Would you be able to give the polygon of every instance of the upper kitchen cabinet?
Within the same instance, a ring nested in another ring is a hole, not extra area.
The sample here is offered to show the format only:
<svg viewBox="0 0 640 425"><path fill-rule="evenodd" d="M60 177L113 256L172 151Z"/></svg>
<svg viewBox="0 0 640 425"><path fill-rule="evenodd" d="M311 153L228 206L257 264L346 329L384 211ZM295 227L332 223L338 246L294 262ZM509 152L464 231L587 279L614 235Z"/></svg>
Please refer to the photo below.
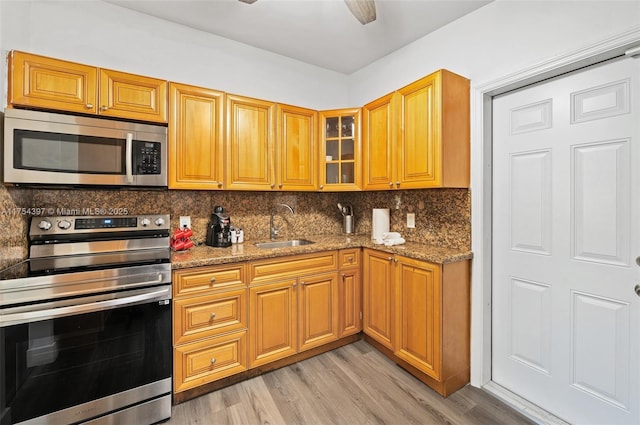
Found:
<svg viewBox="0 0 640 425"><path fill-rule="evenodd" d="M9 56L9 65L8 74L9 82L8 103L13 106L59 110L78 113L93 114L136 120L167 123L167 95L168 85L167 81L147 77L108 70L61 60L16 51L12 51Z"/></svg>
<svg viewBox="0 0 640 425"><path fill-rule="evenodd" d="M391 93L363 106L363 133L365 142L363 152L363 168L364 172L363 189L392 189L395 181L396 166L396 133L397 119L395 115L397 107L397 93Z"/></svg>
<svg viewBox="0 0 640 425"><path fill-rule="evenodd" d="M439 70L427 76L365 106L363 120L365 173L363 189L401 189L447 187L468 187L470 172L470 117L469 80L446 70ZM382 154L391 160L382 159Z"/></svg>
<svg viewBox="0 0 640 425"><path fill-rule="evenodd" d="M9 105L61 110L83 113L97 113L97 97L98 69L94 67L15 51L9 53L8 74L8 101Z"/></svg>
<svg viewBox="0 0 640 425"><path fill-rule="evenodd" d="M278 104L277 109L277 144L276 148L277 168L277 185L279 190L304 191L312 191L317 189L317 149L316 138L317 112L313 110L287 105Z"/></svg>
<svg viewBox="0 0 640 425"><path fill-rule="evenodd" d="M169 188L176 189L223 189L223 175L224 99L224 93L215 90L174 83L170 83L170 90L169 161Z"/></svg>
<svg viewBox="0 0 640 425"><path fill-rule="evenodd" d="M323 111L319 114L321 140L320 153L320 168L319 172L320 180L319 189L323 191L357 191L361 189L360 183L361 175L360 161L361 157L360 126L360 108Z"/></svg>
<svg viewBox="0 0 640 425"><path fill-rule="evenodd" d="M270 190L275 188L274 146L275 142L275 115L276 107L275 103L266 101L228 94L227 101L226 156L227 160L226 173L226 188L232 190Z"/></svg>
<svg viewBox="0 0 640 425"><path fill-rule="evenodd" d="M100 68L99 114L106 116L158 122L167 122L167 101L168 83L162 80Z"/></svg>

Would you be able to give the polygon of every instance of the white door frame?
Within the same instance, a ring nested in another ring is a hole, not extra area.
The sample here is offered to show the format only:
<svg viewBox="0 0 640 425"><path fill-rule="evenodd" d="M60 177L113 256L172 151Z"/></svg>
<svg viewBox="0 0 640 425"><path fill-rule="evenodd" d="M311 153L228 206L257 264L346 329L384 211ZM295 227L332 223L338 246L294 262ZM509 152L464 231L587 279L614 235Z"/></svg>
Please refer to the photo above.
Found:
<svg viewBox="0 0 640 425"><path fill-rule="evenodd" d="M474 258L472 263L471 314L471 385L481 387L491 383L491 342L492 230L492 97L497 95L605 60L624 55L627 50L640 45L640 26L587 47L555 57L547 61L487 83L471 84L471 123L472 133L471 156L471 173L472 247Z"/></svg>

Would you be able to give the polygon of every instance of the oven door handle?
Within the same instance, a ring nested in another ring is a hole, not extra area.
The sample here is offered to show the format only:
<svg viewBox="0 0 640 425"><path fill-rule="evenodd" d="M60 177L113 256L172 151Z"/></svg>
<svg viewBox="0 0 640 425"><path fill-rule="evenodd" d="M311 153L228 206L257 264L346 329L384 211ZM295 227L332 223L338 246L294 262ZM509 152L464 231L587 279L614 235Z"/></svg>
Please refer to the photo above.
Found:
<svg viewBox="0 0 640 425"><path fill-rule="evenodd" d="M5 327L10 325L34 322L35 321L48 320L68 316L107 310L131 305L135 305L155 300L160 301L171 299L171 287L149 292L140 293L135 295L119 297L103 300L99 300L79 305L64 305L59 307L55 307L56 303L48 304L48 307L54 306L43 310L35 310L4 314L0 314L0 327Z"/></svg>

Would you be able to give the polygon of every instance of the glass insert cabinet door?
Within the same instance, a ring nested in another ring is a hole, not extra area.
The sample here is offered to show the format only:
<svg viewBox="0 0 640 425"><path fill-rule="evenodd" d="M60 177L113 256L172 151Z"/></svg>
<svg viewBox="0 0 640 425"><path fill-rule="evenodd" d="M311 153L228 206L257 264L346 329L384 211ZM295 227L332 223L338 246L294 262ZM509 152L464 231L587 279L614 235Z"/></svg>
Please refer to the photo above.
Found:
<svg viewBox="0 0 640 425"><path fill-rule="evenodd" d="M345 110L327 111L321 112L322 150L321 158L323 175L320 190L358 190L360 183L360 166L359 162L360 152L360 109L355 109Z"/></svg>

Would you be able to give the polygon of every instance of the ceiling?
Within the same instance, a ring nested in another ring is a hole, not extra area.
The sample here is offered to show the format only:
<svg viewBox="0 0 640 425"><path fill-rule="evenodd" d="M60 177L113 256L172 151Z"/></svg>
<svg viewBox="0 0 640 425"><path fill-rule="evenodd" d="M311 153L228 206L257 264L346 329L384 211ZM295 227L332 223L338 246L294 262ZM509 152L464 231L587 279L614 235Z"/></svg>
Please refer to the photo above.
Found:
<svg viewBox="0 0 640 425"><path fill-rule="evenodd" d="M376 0L377 20L364 26L359 23L342 0L259 0L253 4L247 4L237 0L103 0L110 3L220 36L341 73L349 74L449 23L489 3L492 0Z"/></svg>

